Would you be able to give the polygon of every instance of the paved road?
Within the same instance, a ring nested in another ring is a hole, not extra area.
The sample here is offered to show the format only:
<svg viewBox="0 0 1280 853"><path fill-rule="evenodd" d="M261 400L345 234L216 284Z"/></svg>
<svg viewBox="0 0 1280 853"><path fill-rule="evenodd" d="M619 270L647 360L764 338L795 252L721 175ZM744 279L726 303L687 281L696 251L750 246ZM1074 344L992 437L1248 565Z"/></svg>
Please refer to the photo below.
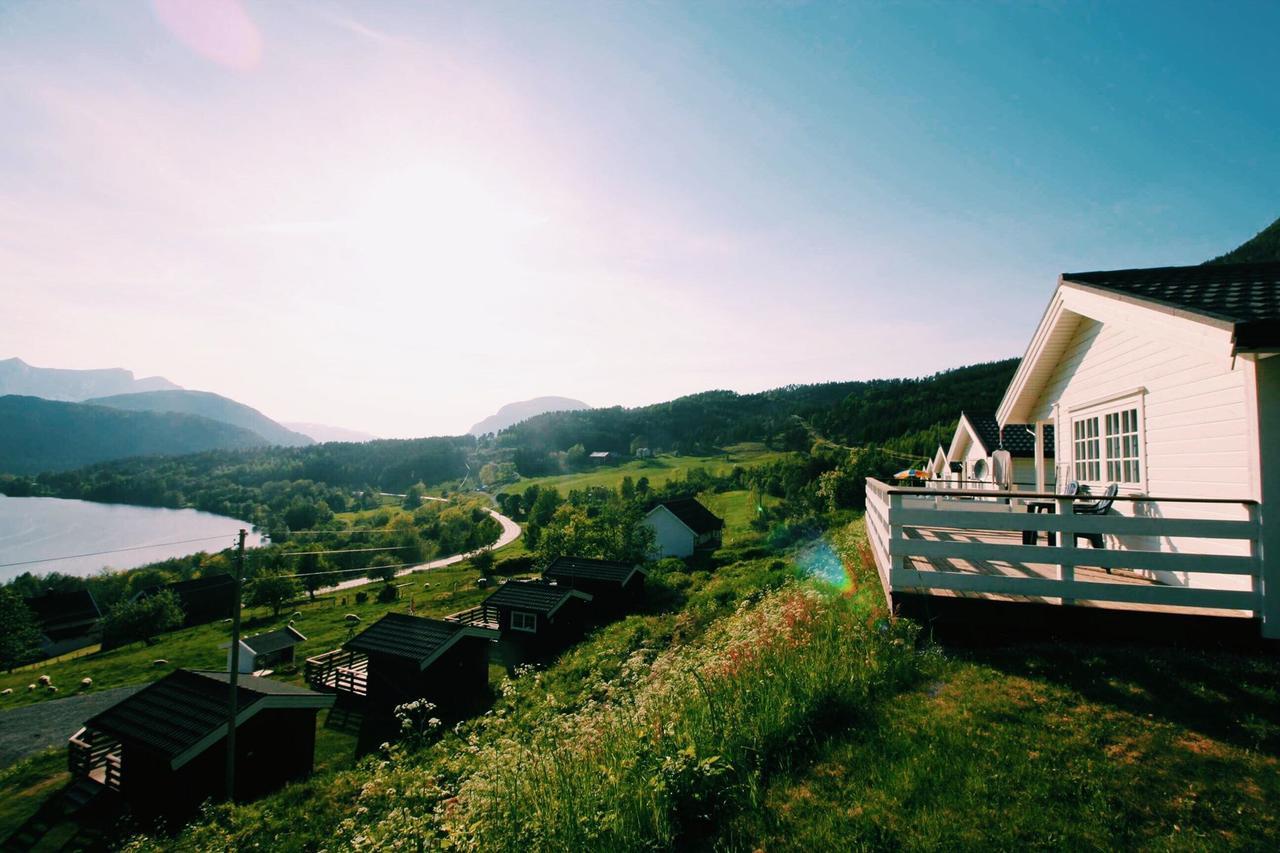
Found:
<svg viewBox="0 0 1280 853"><path fill-rule="evenodd" d="M521 534L521 528L516 522L492 509L484 508L490 515L501 524L502 530L498 539L490 548L496 549L515 541ZM453 555L422 564L407 567L397 572L397 577L419 571L440 568L462 562L480 552L476 551ZM368 584L368 577L360 577L348 580L331 587L327 587L326 591L347 589ZM442 498L427 497L431 500L444 501Z"/></svg>
<svg viewBox="0 0 1280 853"><path fill-rule="evenodd" d="M65 746L68 738L76 732L87 719L146 686L142 684L99 691L52 701L47 701L0 712L0 768L6 767L27 756L57 746Z"/></svg>

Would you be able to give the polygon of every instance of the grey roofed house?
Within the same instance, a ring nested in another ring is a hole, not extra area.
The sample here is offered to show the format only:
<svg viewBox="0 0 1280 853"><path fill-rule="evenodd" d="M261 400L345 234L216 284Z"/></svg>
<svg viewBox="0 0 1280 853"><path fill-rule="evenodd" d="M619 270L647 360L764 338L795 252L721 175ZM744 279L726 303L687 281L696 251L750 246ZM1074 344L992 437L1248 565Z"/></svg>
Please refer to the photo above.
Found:
<svg viewBox="0 0 1280 853"><path fill-rule="evenodd" d="M1198 266L1064 273L1060 280L1087 288L1094 288L1111 296L1160 306L1211 320L1217 325L1232 332L1233 351L1238 352L1280 352L1280 261L1242 264L1210 264Z"/></svg>
<svg viewBox="0 0 1280 853"><path fill-rule="evenodd" d="M307 639L302 633L290 625L272 632L267 632L242 639L241 644L255 655L268 655L290 648Z"/></svg>
<svg viewBox="0 0 1280 853"><path fill-rule="evenodd" d="M344 645L345 650L369 655L395 657L414 661L423 670L462 638L497 639L497 632L483 627L401 613L388 613Z"/></svg>
<svg viewBox="0 0 1280 853"><path fill-rule="evenodd" d="M107 734L122 742L138 744L167 758L171 766L176 769L225 737L228 711L228 674L223 672L196 671L179 669L88 720L84 726ZM240 675L237 687L237 725L241 725L256 714L267 709L319 709L333 706L334 697L269 679Z"/></svg>
<svg viewBox="0 0 1280 853"><path fill-rule="evenodd" d="M962 411L961 416L967 419L975 436L989 455L998 449L1005 448L1014 458L1033 458L1035 453L1035 443L1034 426L1025 424L1009 424L1004 427L1003 437L997 421L993 415L975 415ZM1054 456L1054 430L1052 425L1047 425L1044 430L1045 440L1045 456L1050 457Z"/></svg>
<svg viewBox="0 0 1280 853"><path fill-rule="evenodd" d="M569 583L578 580L613 582L624 586L635 574L646 575L647 573L640 565L630 562L567 556L558 557L542 574L544 578Z"/></svg>
<svg viewBox="0 0 1280 853"><path fill-rule="evenodd" d="M553 616L570 598L577 598L587 602L593 600L590 594L548 581L538 580L508 580L484 601L484 607L513 608Z"/></svg>
<svg viewBox="0 0 1280 853"><path fill-rule="evenodd" d="M716 516L695 498L685 498L659 502L658 506L663 506L669 511L682 523L696 534L700 535L721 530L725 527L724 520Z"/></svg>

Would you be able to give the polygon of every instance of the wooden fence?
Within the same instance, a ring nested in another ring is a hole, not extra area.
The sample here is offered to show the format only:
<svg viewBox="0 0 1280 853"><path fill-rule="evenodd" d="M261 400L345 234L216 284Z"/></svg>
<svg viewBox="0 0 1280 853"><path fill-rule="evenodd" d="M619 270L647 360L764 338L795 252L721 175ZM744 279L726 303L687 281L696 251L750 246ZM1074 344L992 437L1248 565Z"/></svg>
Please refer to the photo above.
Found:
<svg viewBox="0 0 1280 853"><path fill-rule="evenodd" d="M305 660L304 677L311 689L322 692L341 692L363 697L367 695L368 685L368 658L362 654L341 649L337 649Z"/></svg>
<svg viewBox="0 0 1280 853"><path fill-rule="evenodd" d="M1098 498L1034 493L897 488L869 478L866 489L866 526L876 567L888 598L896 591L934 591L1057 599L1066 604L1079 601L1114 602L1139 606L1169 606L1246 611L1259 616L1263 608L1259 507L1254 501L1116 496L1117 505L1131 504L1132 515L1115 511L1102 515L1076 514L1073 504ZM1077 566L1128 570L1148 583L1121 583L1076 578ZM1102 537L1103 548L1078 548L1077 538ZM1022 501L1038 501L1051 512L1028 512ZM1194 543L1185 548L1170 540ZM1044 538L1054 544L1032 544ZM1176 517L1165 517L1176 506Z"/></svg>

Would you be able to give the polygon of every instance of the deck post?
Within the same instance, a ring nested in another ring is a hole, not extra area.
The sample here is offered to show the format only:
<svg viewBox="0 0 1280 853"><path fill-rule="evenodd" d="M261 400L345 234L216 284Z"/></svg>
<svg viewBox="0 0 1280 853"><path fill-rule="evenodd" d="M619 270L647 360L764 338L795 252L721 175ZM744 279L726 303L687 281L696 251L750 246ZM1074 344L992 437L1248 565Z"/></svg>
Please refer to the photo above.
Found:
<svg viewBox="0 0 1280 853"><path fill-rule="evenodd" d="M1037 492L1044 493L1046 489L1045 452L1045 422L1038 419L1035 423L1035 435L1034 462L1036 482L1035 488Z"/></svg>
<svg viewBox="0 0 1280 853"><path fill-rule="evenodd" d="M1066 520L1074 520L1074 500L1070 497L1056 497L1056 512L1059 518L1064 520L1063 528L1058 535L1058 547L1068 551L1068 555L1058 566L1058 572L1059 580L1066 584L1074 583L1074 575L1075 559L1073 551L1075 544L1074 525ZM1074 604L1075 600L1064 595L1061 601L1063 605ZM1040 428L1038 423L1036 432L1040 433Z"/></svg>
<svg viewBox="0 0 1280 853"><path fill-rule="evenodd" d="M889 498L889 504L887 521L889 529L889 539L888 548L890 555L890 586L892 590L892 578L894 572L902 570L905 566L905 560L903 556L894 553L893 542L905 538L902 525L894 521L896 517L900 518L903 509L904 497L899 493L890 493Z"/></svg>
<svg viewBox="0 0 1280 853"><path fill-rule="evenodd" d="M1255 555L1259 558L1258 570L1261 592L1261 632L1264 638L1280 639L1280 508L1280 448L1280 356L1253 361L1259 442L1258 475L1257 538Z"/></svg>

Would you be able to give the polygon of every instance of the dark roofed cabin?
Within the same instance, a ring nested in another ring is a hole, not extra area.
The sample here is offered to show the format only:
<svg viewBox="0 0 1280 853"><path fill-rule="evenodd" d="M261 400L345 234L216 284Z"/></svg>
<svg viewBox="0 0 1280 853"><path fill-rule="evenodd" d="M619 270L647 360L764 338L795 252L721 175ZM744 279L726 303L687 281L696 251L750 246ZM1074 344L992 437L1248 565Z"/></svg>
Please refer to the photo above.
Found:
<svg viewBox="0 0 1280 853"><path fill-rule="evenodd" d="M184 627L196 626L231 617L235 608L236 594L234 578L224 574L215 575L149 587L134 595L135 600L168 589L174 593L184 612Z"/></svg>
<svg viewBox="0 0 1280 853"><path fill-rule="evenodd" d="M544 580L508 580L484 601L483 610L494 614L502 638L531 649L549 650L569 644L581 636L588 616L588 607L593 598L592 594L571 587Z"/></svg>
<svg viewBox="0 0 1280 853"><path fill-rule="evenodd" d="M564 556L556 559L543 573L543 578L555 582L560 586L582 591L593 595L592 608L605 615L617 615L637 606L643 598L646 571L638 565L628 562Z"/></svg>
<svg viewBox="0 0 1280 853"><path fill-rule="evenodd" d="M291 625L281 629L256 635L242 639L240 643L239 671L243 673L253 673L267 668L293 663L295 659L295 647L307 638ZM228 644L228 666L230 666L230 652Z"/></svg>
<svg viewBox="0 0 1280 853"><path fill-rule="evenodd" d="M366 658L364 694L371 711L388 712L397 705L423 698L435 704L441 717L457 716L474 706L488 691L488 655L491 643L498 638L498 632L489 628L398 613L388 613L343 646L343 651Z"/></svg>
<svg viewBox="0 0 1280 853"><path fill-rule="evenodd" d="M41 650L46 657L56 656L91 644L98 635L101 612L92 594L87 589L65 592L52 592L25 601L37 620L41 634Z"/></svg>
<svg viewBox="0 0 1280 853"><path fill-rule="evenodd" d="M191 815L205 799L222 797L225 791L226 733L229 688L227 673L177 670L88 720L69 742L69 766L74 776L85 777L118 791L137 816L179 821ZM333 706L333 697L272 680L241 675L237 688L236 798L250 800L311 774L313 768L317 710Z"/></svg>

